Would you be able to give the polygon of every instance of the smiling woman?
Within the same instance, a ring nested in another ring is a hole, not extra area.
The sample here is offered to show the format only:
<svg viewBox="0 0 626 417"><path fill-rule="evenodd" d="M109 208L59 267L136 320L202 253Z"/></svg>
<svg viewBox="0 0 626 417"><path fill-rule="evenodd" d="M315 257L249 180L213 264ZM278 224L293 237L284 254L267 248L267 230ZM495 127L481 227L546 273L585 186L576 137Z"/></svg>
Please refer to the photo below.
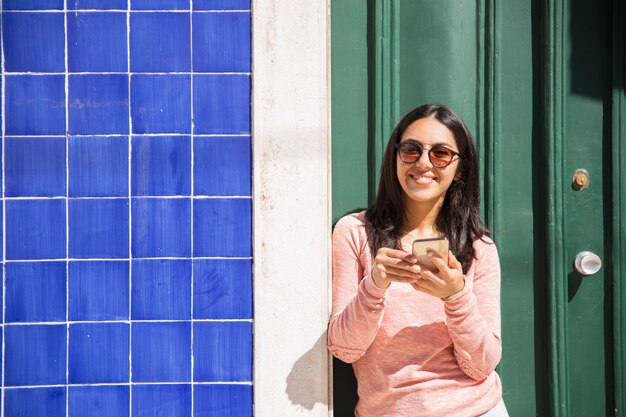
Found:
<svg viewBox="0 0 626 417"><path fill-rule="evenodd" d="M430 104L418 107L407 114L394 129L384 156L378 193L374 204L366 211L344 217L336 225L333 236L333 311L329 326L328 341L330 351L338 358L353 365L357 379L360 400L355 411L357 416L508 416L503 402L500 379L495 370L501 356L500 321L500 271L497 251L479 217L478 160L473 139L462 120L447 106ZM441 236L449 238L451 251L444 255L429 249L428 254L436 268L430 271L411 252L413 240Z"/></svg>

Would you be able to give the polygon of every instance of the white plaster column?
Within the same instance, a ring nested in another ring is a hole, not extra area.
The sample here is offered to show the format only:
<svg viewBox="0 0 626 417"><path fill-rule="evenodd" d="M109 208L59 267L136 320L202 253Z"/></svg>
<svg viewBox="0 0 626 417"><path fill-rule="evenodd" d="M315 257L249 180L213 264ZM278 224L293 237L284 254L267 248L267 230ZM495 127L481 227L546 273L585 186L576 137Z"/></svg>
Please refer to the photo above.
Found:
<svg viewBox="0 0 626 417"><path fill-rule="evenodd" d="M330 47L329 0L254 0L252 8L253 28L253 137L254 261L254 377L255 417L330 416L329 384L330 360L326 347L326 331L329 314L330 250L331 217L330 208L330 72L329 65Z"/></svg>

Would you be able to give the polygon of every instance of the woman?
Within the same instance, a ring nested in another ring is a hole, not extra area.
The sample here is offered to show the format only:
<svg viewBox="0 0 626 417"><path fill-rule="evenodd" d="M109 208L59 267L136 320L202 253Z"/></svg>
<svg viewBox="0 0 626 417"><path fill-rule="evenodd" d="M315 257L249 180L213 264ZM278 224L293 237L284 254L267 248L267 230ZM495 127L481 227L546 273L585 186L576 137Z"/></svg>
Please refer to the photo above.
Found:
<svg viewBox="0 0 626 417"><path fill-rule="evenodd" d="M508 416L503 402L500 379L494 370L501 357L500 322L500 271L497 251L479 218L478 160L473 139L461 119L447 106L427 104L414 109L403 118L393 131L384 157L378 194L374 203L367 211L343 217L336 225L333 235L333 311L328 334L329 349L334 356L353 365L358 383L359 400L355 412L358 417L406 416L443 417ZM447 265L441 254L431 250L428 254L436 269L427 269L413 256L411 248L415 239L447 236L450 248Z"/></svg>

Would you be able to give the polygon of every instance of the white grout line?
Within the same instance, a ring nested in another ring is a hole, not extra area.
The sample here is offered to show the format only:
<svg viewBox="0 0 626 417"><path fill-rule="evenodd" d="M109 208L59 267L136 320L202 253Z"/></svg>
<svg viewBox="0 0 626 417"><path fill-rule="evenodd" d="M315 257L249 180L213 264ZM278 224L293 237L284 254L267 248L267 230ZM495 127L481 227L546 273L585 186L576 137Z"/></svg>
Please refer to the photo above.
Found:
<svg viewBox="0 0 626 417"><path fill-rule="evenodd" d="M6 342L5 329L6 289L6 214L5 183L6 174L5 165L5 132L6 112L3 110L6 109L5 89L6 89L5 67L4 46L4 30L0 30L0 61L2 81L1 97L2 103L2 123L1 127L2 141L2 165L1 169L2 175L2 182L1 186L2 198L2 325L1 368L1 383L2 389L0 403L0 416L4 417L5 401L5 391L4 387L5 377L5 346ZM2 17L2 1L0 1L0 17Z"/></svg>
<svg viewBox="0 0 626 417"><path fill-rule="evenodd" d="M150 261L173 260L183 261L186 260L190 261L193 260L252 260L252 257L192 257L194 258L186 257L145 257L141 258L137 257L133 258L74 258L40 259L13 259L5 260L5 264L14 263L34 263L57 262L63 262L67 260L71 262L94 262L105 261L109 262L138 261Z"/></svg>
<svg viewBox="0 0 626 417"><path fill-rule="evenodd" d="M134 10L110 9L69 9L68 12L75 13L128 13L126 12L135 13L190 13L190 12L203 14L204 13L250 13L250 9L232 10L192 10L188 9L172 10L161 10L157 9L147 10L138 9ZM63 13L66 11L61 9L55 10L5 10L4 13L50 13L54 14Z"/></svg>
<svg viewBox="0 0 626 417"><path fill-rule="evenodd" d="M4 323L4 325L9 327L32 326L46 326L72 324L121 324L140 323L198 323L202 322L211 323L252 323L252 319L196 319L190 320L186 319L174 320L176 319L148 320L136 320L90 320L78 321L74 320L70 321L54 322L53 321L47 322L12 322Z"/></svg>
<svg viewBox="0 0 626 417"><path fill-rule="evenodd" d="M195 196L194 183L195 178L194 173L195 152L194 154L194 135L195 131L194 116L194 83L193 42L193 11L189 13L190 24L190 67L192 74L190 77L190 119L191 129L190 148L191 152L190 167L191 181L190 185L191 189L190 192L192 197L190 201L191 210L190 219L190 223L191 255L192 259L191 263L190 292L190 314L191 319L190 330L190 382L193 383L194 379L194 327L193 323L194 317L194 249L194 194ZM190 409L191 415L190 417L194 416L195 409L194 394L194 386L192 383L191 388L191 405ZM190 0L190 9L193 10L193 0Z"/></svg>
<svg viewBox="0 0 626 417"><path fill-rule="evenodd" d="M250 134L195 134L194 137L209 138L230 138L234 139L238 138L245 139L250 138ZM131 136L142 137L186 137L191 135L188 133L143 133L141 134L134 134ZM75 138L95 138L118 137L126 137L130 134L100 134L96 133L94 134L71 134L70 137ZM14 139L49 138L64 138L64 135L6 135L6 138Z"/></svg>
<svg viewBox="0 0 626 417"><path fill-rule="evenodd" d="M213 75L217 76L226 75L238 75L249 76L252 74L248 72L132 72L136 75L187 75L198 74L210 76ZM6 72L6 76L43 76L60 75L64 73L60 72ZM72 76L79 75L126 75L128 72L71 72Z"/></svg>
<svg viewBox="0 0 626 417"><path fill-rule="evenodd" d="M64 76L65 90L65 134L66 154L65 163L66 185L65 213L66 231L66 245L65 250L66 254L65 267L66 291L66 353L65 385L69 385L69 366L70 358L69 354L70 338L69 309L69 256L69 240L70 236L69 223L69 129L69 86L68 63L68 30L67 13L64 13L64 66L65 72ZM69 389L65 388L66 417L69 417ZM64 0L64 12L67 8L67 0Z"/></svg>
<svg viewBox="0 0 626 417"><path fill-rule="evenodd" d="M128 117L129 121L128 128L128 226L129 273L128 282L128 310L129 332L129 383L132 383L132 323L130 323L132 319L132 277L133 273L132 262L133 257L132 248L132 154L132 135L133 133L131 91L132 84L130 59L131 55L131 47L130 36L131 24L130 20L131 2L133 0L128 0L126 13L127 35L126 41L128 84ZM129 390L129 417L133 416L133 392L132 387Z"/></svg>
<svg viewBox="0 0 626 417"><path fill-rule="evenodd" d="M36 385L14 386L8 386L4 389L11 390L27 389L48 388L80 387L96 387L119 386L139 386L148 385L153 386L176 385L248 385L252 385L252 381L219 381L197 382L190 383L186 382L173 381L171 382L141 382L119 383L97 383L75 384L59 385L61 384L53 385Z"/></svg>
<svg viewBox="0 0 626 417"><path fill-rule="evenodd" d="M25 197L5 197L5 201L22 201L53 200L122 200L130 198L125 196L124 197L120 196L116 197L112 196L96 197L79 197L57 196L49 196L44 197L38 196L29 196ZM243 200L249 200L253 198L250 196L216 196L200 195L196 196L188 195L165 195L163 196L131 196L132 199L140 200L143 199L188 199L192 198L196 200L216 199Z"/></svg>

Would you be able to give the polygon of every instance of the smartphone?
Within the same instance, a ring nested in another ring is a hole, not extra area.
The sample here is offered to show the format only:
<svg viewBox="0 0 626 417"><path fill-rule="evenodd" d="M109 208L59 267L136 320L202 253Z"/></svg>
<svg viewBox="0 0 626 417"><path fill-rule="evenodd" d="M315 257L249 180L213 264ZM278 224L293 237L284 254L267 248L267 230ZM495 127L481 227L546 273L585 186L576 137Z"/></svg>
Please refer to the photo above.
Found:
<svg viewBox="0 0 626 417"><path fill-rule="evenodd" d="M437 251L442 257L446 264L448 263L449 240L445 237L436 237L432 238L418 239L413 242L412 253L417 259L420 265L432 271L438 271L431 259L427 254L427 249L431 249Z"/></svg>

